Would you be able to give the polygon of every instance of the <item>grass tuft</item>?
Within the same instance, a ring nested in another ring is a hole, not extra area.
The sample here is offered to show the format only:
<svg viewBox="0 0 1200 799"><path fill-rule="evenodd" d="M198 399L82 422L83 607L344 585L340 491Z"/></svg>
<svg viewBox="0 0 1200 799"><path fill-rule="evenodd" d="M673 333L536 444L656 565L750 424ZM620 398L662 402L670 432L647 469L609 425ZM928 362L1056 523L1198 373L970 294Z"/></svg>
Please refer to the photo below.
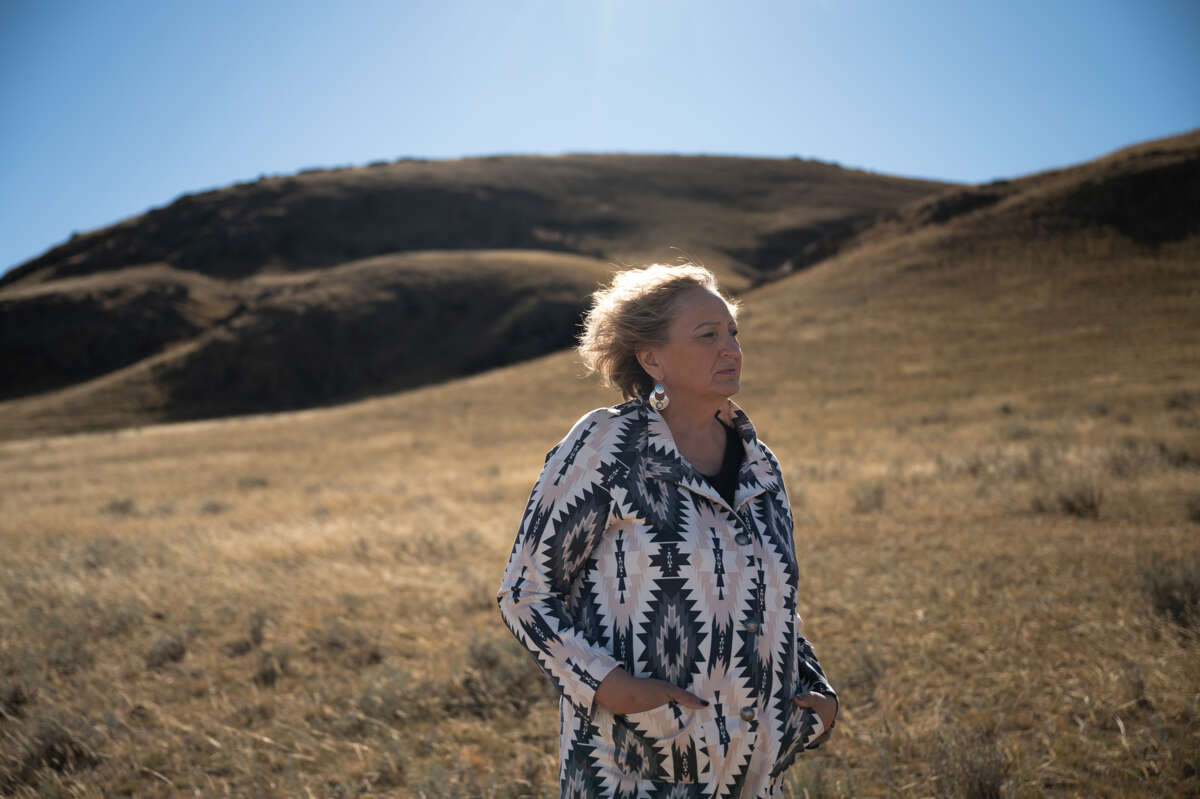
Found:
<svg viewBox="0 0 1200 799"><path fill-rule="evenodd" d="M76 631L71 632L54 642L47 655L47 662L57 673L63 676L68 676L91 669L96 664L95 656L87 645L84 638Z"/></svg>
<svg viewBox="0 0 1200 799"><path fill-rule="evenodd" d="M356 669L382 662L384 655L377 642L359 629L336 618L329 618L321 629L315 631L310 634L310 651L315 655L329 655Z"/></svg>
<svg viewBox="0 0 1200 799"><path fill-rule="evenodd" d="M473 716L486 719L501 713L523 714L536 704L555 698L557 694L549 681L531 660L529 653L513 639L477 638L468 645L467 663L453 690L447 691L443 701L446 710L457 715Z"/></svg>
<svg viewBox="0 0 1200 799"><path fill-rule="evenodd" d="M872 481L857 484L850 490L850 497L852 501L852 509L854 513L861 514L882 511L885 498L885 487L881 482Z"/></svg>
<svg viewBox="0 0 1200 799"><path fill-rule="evenodd" d="M6 736L6 745L0 752L0 793L7 795L25 787L39 789L46 771L68 774L97 766L101 761L97 735L83 720L54 717L38 719L31 732Z"/></svg>
<svg viewBox="0 0 1200 799"><path fill-rule="evenodd" d="M206 500L198 506L198 512L205 515L214 515L222 513L229 509L230 505L214 500Z"/></svg>
<svg viewBox="0 0 1200 799"><path fill-rule="evenodd" d="M114 516L132 516L137 514L135 501L131 498L125 497L123 498L113 498L101 509L105 512Z"/></svg>
<svg viewBox="0 0 1200 799"><path fill-rule="evenodd" d="M1141 584L1144 592L1149 596L1155 610L1179 626L1188 628L1200 626L1200 554L1193 553L1190 558L1169 561L1156 554L1143 562L1140 571Z"/></svg>
<svg viewBox="0 0 1200 799"><path fill-rule="evenodd" d="M286 648L277 652L265 651L261 653L259 666L253 678L254 683L264 687L274 686L282 676L293 674L290 661L290 651Z"/></svg>
<svg viewBox="0 0 1200 799"><path fill-rule="evenodd" d="M939 735L930 755L930 766L937 780L937 795L946 799L1003 799L1005 784L1012 770L1010 760L999 746L992 731L980 729L957 729Z"/></svg>
<svg viewBox="0 0 1200 799"><path fill-rule="evenodd" d="M147 668L158 669L170 662L177 662L183 659L187 650L186 645L181 638L170 636L165 636L158 639L144 657Z"/></svg>
<svg viewBox="0 0 1200 799"><path fill-rule="evenodd" d="M1103 499L1103 491L1095 482L1085 480L1076 483L1058 493L1057 498L1058 506L1063 513L1083 519L1097 519Z"/></svg>
<svg viewBox="0 0 1200 799"><path fill-rule="evenodd" d="M36 697L36 690L18 681L5 680L0 682L0 717L5 717L11 719L18 719L23 717L25 707L33 703Z"/></svg>
<svg viewBox="0 0 1200 799"><path fill-rule="evenodd" d="M1178 390L1168 395L1165 403L1165 407L1170 410L1189 410L1195 407L1200 407L1200 391L1182 390Z"/></svg>

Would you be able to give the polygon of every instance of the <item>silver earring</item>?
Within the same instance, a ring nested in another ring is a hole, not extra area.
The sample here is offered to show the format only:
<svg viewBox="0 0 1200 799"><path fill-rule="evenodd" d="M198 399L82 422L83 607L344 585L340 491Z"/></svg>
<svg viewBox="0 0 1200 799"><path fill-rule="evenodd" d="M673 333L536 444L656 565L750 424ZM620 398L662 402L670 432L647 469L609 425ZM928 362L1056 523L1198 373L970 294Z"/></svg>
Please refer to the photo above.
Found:
<svg viewBox="0 0 1200 799"><path fill-rule="evenodd" d="M670 400L665 389L661 383L656 383L652 394L650 398L650 403L657 410L661 412L669 405Z"/></svg>

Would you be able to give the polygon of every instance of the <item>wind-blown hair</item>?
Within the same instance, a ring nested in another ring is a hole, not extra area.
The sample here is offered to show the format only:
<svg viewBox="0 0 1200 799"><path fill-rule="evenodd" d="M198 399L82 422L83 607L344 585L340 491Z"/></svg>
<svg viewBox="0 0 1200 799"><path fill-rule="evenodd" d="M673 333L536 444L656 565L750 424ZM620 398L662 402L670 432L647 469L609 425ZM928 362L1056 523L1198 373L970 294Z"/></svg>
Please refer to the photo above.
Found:
<svg viewBox="0 0 1200 799"><path fill-rule="evenodd" d="M581 358L589 371L598 373L605 384L619 389L625 399L649 396L655 381L645 372L637 358L637 352L650 346L662 345L666 340L668 329L677 314L677 302L681 295L695 287L707 290L724 301L735 319L739 305L721 294L714 276L707 268L691 263L679 265L654 264L645 268L625 270L616 274L610 283L593 292L591 306L584 319L578 347Z"/></svg>

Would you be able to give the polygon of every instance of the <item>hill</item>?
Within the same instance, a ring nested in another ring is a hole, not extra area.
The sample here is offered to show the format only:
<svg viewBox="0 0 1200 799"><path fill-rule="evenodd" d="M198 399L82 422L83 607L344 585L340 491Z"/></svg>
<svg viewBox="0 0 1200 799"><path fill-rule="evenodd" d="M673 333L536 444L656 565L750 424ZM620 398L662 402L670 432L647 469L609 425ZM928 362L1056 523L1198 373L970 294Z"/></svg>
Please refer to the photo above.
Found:
<svg viewBox="0 0 1200 799"><path fill-rule="evenodd" d="M498 251L406 253L366 259L327 269L258 276L235 282L215 280L160 264L12 289L0 296L9 359L5 359L6 386L40 383L51 389L73 377L76 385L0 404L0 429L10 435L116 428L132 424L312 406L363 394L401 390L524 359L568 346L586 294L611 271L598 260L568 254L514 250Z"/></svg>
<svg viewBox="0 0 1200 799"><path fill-rule="evenodd" d="M803 267L836 251L883 213L946 185L877 175L806 160L600 155L551 157L500 157L441 162L403 161L355 169L317 170L190 195L109 228L80 235L0 277L0 402L0 435L109 428L124 425L321 405L453 377L568 346L584 300L608 264L671 260L686 252L712 265L735 291Z"/></svg>
<svg viewBox="0 0 1200 799"><path fill-rule="evenodd" d="M1145 193L1122 193L1150 168L1165 170L1141 185L1185 199L1193 184L1168 177L1194 161L1194 134L1133 148L1087 165L984 188L1004 196L964 211L955 192L905 206L852 250L744 294L745 386L737 398L781 461L795 515L805 629L842 701L836 736L789 772L784 796L1186 796L1200 792L1198 578L1200 395L1199 235L1187 218L1150 242L1125 224L1079 212L1075 199L1120 193L1120 204L1090 199L1084 208L1153 207ZM493 598L526 498L546 452L582 413L616 399L586 379L569 351L451 381L331 408L0 442L0 545L0 629L0 787L13 795L556 796L557 709L546 682L500 623Z"/></svg>

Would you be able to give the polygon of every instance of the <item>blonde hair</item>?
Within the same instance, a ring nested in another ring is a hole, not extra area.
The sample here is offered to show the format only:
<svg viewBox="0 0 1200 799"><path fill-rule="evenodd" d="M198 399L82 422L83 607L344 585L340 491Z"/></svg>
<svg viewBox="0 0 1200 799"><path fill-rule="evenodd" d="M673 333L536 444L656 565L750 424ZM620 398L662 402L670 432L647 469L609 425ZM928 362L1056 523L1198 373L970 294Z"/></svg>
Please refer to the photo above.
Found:
<svg viewBox="0 0 1200 799"><path fill-rule="evenodd" d="M678 298L690 289L701 288L723 300L736 318L739 305L721 294L714 275L707 269L692 262L679 265L654 264L644 268L618 272L609 284L598 289L592 294L592 304L583 321L583 330L579 338L578 352L588 370L599 374L605 384L619 389L625 399L648 396L655 381L645 372L637 358L637 351L666 342L668 328L676 316Z"/></svg>

